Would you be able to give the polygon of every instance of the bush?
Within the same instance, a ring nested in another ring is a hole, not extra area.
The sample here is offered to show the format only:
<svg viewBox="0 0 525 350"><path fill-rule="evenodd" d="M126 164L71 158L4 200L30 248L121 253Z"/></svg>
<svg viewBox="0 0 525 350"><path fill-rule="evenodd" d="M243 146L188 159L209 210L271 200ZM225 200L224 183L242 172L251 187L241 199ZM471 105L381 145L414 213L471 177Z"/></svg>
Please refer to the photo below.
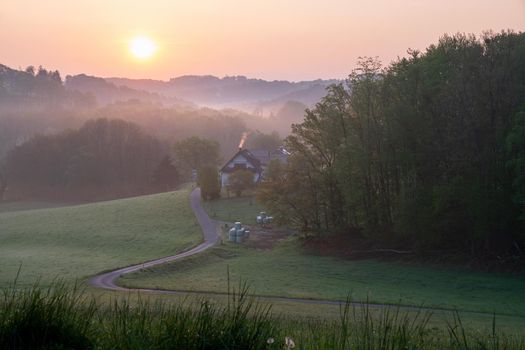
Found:
<svg viewBox="0 0 525 350"><path fill-rule="evenodd" d="M250 189L254 187L254 175L251 171L243 169L239 169L230 174L228 178L228 190L234 192L237 197L241 196L243 191Z"/></svg>
<svg viewBox="0 0 525 350"><path fill-rule="evenodd" d="M216 168L210 167L204 167L198 170L198 184L201 189L201 195L202 199L206 200L211 199L216 199L220 197L220 188L218 172Z"/></svg>

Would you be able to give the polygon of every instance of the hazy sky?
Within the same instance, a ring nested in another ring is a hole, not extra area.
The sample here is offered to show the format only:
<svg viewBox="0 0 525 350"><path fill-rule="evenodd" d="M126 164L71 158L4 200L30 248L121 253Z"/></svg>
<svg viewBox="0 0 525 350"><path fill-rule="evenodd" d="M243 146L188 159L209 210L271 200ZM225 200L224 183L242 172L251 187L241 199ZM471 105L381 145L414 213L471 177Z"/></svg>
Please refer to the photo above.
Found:
<svg viewBox="0 0 525 350"><path fill-rule="evenodd" d="M525 32L525 0L318 0L88 0L2 0L0 8L0 63L16 68L34 64L60 70L63 75L83 73L100 76L119 76L163 79L186 74L243 75L268 79L285 79L296 80L320 78L341 78L346 76L354 66L358 56L378 56L385 63L405 54L407 48L423 49L436 42L443 33L465 32L478 34L485 30L511 29ZM143 62L133 58L128 49L129 41L138 34L148 36L157 43L159 50L152 59Z"/></svg>

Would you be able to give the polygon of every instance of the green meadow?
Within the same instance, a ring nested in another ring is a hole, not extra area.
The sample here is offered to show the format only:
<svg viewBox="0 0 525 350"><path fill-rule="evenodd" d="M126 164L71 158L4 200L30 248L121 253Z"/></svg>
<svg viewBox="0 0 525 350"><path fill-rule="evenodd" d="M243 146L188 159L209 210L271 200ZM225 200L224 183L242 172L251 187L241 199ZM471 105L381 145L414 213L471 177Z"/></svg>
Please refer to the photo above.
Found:
<svg viewBox="0 0 525 350"><path fill-rule="evenodd" d="M76 203L49 202L43 201L17 201L13 202L0 202L0 213L9 212L29 210L42 209L46 209L62 207L73 205Z"/></svg>
<svg viewBox="0 0 525 350"><path fill-rule="evenodd" d="M237 197L223 198L216 200L207 201L202 204L210 217L216 220L230 222L240 221L244 224L249 225L256 225L256 217L259 212L265 210L263 206L254 199L254 197L248 196L241 197Z"/></svg>
<svg viewBox="0 0 525 350"><path fill-rule="evenodd" d="M0 285L5 286L13 282L20 268L20 274L18 280L18 285L30 285L39 280L44 287L57 277L67 281L82 280L101 271L113 269L173 254L198 244L202 238L200 228L195 220L188 201L189 189L185 188L179 191L104 202L56 208L10 211L0 212Z"/></svg>
<svg viewBox="0 0 525 350"><path fill-rule="evenodd" d="M283 240L271 249L260 249L228 243L224 234L222 243L207 252L176 263L168 264L125 276L118 280L120 284L131 287L140 287L221 293L227 290L227 270L231 281L243 280L249 284L254 294L265 296L280 296L296 298L343 300L350 294L354 300L386 304L397 304L503 315L525 318L525 301L523 292L525 288L525 278L517 275L479 272L461 268L438 267L373 260L347 260L304 254L299 237L291 236ZM250 221L262 208L253 198L241 197L205 202L205 208L211 216L219 220L230 221L240 220L253 225L254 220Z"/></svg>
<svg viewBox="0 0 525 350"><path fill-rule="evenodd" d="M486 325L491 322L492 312L497 315L499 324L513 329L525 325L525 302L522 298L525 282L520 276L475 272L464 269L443 268L368 260L346 260L308 255L303 252L300 239L290 235L270 249L260 249L223 242L207 252L179 261L125 276L118 281L124 286L211 292L209 298L220 305L225 302L220 294L227 291L227 270L233 286L241 279L250 285L250 292L257 295L339 300L351 295L354 301L431 307L470 312L466 320L469 324ZM41 209L19 206L14 210L0 212L0 284L5 287L12 284L19 269L18 286L31 286L38 280L40 287L49 286L56 277L68 282L85 280L96 273L169 255L193 246L201 241L201 232L188 204L189 187L175 192L104 202L56 208ZM229 221L229 216L246 223L263 208L249 197L241 197L204 203L209 214L219 220ZM272 302L275 313L298 319L338 319L340 314L339 306L313 305L281 301ZM128 294L109 292L89 287L87 291L101 301ZM178 303L181 296L149 295L148 300L162 300Z"/></svg>
<svg viewBox="0 0 525 350"><path fill-rule="evenodd" d="M168 264L122 277L119 283L126 286L196 291L223 292L227 290L226 274L228 269L232 281L243 280L248 282L257 295L297 298L343 300L350 294L355 301L369 301L374 303L397 304L502 314L525 317L525 301L523 292L525 288L525 280L517 276L476 272L460 269L447 269L372 260L359 260L349 261L303 254L296 238L290 238L271 250L261 250L225 243L204 254L192 257L180 262Z"/></svg>

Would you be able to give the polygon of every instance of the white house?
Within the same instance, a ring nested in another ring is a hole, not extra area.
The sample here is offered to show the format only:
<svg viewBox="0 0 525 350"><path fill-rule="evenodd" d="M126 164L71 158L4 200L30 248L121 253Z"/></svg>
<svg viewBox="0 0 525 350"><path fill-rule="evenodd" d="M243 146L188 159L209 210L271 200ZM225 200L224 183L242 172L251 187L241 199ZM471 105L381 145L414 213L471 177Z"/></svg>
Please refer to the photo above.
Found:
<svg viewBox="0 0 525 350"><path fill-rule="evenodd" d="M238 152L221 168L219 173L222 186L227 186L229 175L235 171L241 169L250 170L254 175L254 182L256 183L260 181L266 168L271 161L276 159L284 163L286 162L289 153L282 147L274 151L260 150L249 150L240 148Z"/></svg>

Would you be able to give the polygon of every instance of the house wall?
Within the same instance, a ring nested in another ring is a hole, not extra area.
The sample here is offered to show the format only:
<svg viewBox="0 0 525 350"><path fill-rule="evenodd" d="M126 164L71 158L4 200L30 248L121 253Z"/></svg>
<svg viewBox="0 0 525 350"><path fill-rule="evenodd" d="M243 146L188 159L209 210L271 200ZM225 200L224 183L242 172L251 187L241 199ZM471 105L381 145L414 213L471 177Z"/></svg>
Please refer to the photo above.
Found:
<svg viewBox="0 0 525 350"><path fill-rule="evenodd" d="M220 174L221 186L226 186L229 184L228 179L230 174L221 172ZM258 182L261 177L261 174L255 173L254 176L253 180L254 182Z"/></svg>
<svg viewBox="0 0 525 350"><path fill-rule="evenodd" d="M238 155L230 161L225 168L233 170L236 166L237 165L243 166L247 169L254 169L254 166L242 155ZM221 175L221 185L224 186L228 185L228 181L229 173L221 172L220 177ZM254 182L255 182L259 181L260 175L261 174L255 173L254 176Z"/></svg>

